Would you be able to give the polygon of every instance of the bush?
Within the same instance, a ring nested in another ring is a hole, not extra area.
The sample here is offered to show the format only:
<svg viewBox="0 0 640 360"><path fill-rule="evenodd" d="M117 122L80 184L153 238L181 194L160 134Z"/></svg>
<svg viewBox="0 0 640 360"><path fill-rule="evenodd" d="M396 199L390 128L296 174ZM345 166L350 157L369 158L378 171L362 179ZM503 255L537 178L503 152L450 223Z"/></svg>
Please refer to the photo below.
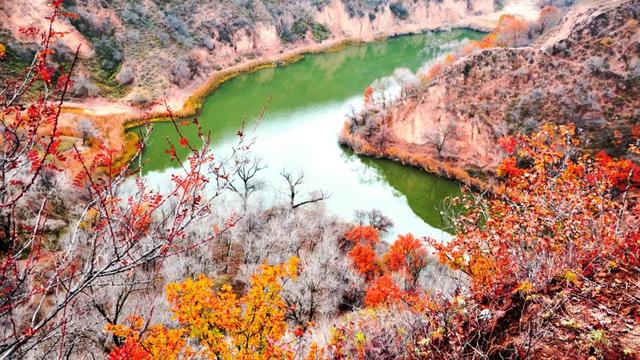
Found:
<svg viewBox="0 0 640 360"><path fill-rule="evenodd" d="M233 45L232 33L232 29L226 26L220 26L222 27L218 27L218 41L229 44L229 45Z"/></svg>
<svg viewBox="0 0 640 360"><path fill-rule="evenodd" d="M121 19L125 22L134 26L141 27L150 24L152 20L151 19L146 8L143 4L128 4L124 9L120 15Z"/></svg>
<svg viewBox="0 0 640 360"><path fill-rule="evenodd" d="M188 57L182 59L177 62L173 69L171 73L171 81L175 84L180 86L184 86L194 77L197 71L197 62L192 57Z"/></svg>
<svg viewBox="0 0 640 360"><path fill-rule="evenodd" d="M71 88L71 95L78 97L92 97L98 95L99 89L91 80L83 76L79 76L73 80L73 85Z"/></svg>
<svg viewBox="0 0 640 360"><path fill-rule="evenodd" d="M111 77L119 67L122 61L124 56L121 48L114 38L106 36L102 36L99 40L95 42L95 50L101 70L105 72L104 77L107 78Z"/></svg>
<svg viewBox="0 0 640 360"><path fill-rule="evenodd" d="M385 0L343 0L346 9L350 17L356 17L363 18L367 13L370 20L375 19L375 15L381 7L385 5L389 1Z"/></svg>
<svg viewBox="0 0 640 360"><path fill-rule="evenodd" d="M283 42L288 43L306 38L307 33L310 31L312 37L315 42L321 42L329 38L331 34L330 30L323 24L318 23L311 19L307 18L300 18L295 20L291 27L290 31L286 28L279 34Z"/></svg>
<svg viewBox="0 0 640 360"><path fill-rule="evenodd" d="M308 21L309 20L300 18L300 19L295 20L291 28L291 32L295 40L305 38L307 31L309 27Z"/></svg>
<svg viewBox="0 0 640 360"><path fill-rule="evenodd" d="M285 27L280 31L279 36L280 38L283 43L291 43L295 41L296 39L294 35L293 35L291 31L288 27Z"/></svg>
<svg viewBox="0 0 640 360"><path fill-rule="evenodd" d="M400 19L403 20L407 19L409 17L409 13L405 6L403 4L399 3L390 3L389 7L391 11L394 15L395 16Z"/></svg>
<svg viewBox="0 0 640 360"><path fill-rule="evenodd" d="M317 23L313 23L310 27L311 28L312 36L315 42L321 42L329 38L331 34L330 30L324 25L322 24Z"/></svg>
<svg viewBox="0 0 640 360"><path fill-rule="evenodd" d="M79 14L79 16L69 19L72 25L84 36L89 39L93 39L100 36L100 31L97 27L93 22L93 21L89 19L82 14ZM74 8L70 11L76 12Z"/></svg>
<svg viewBox="0 0 640 360"><path fill-rule="evenodd" d="M165 25L171 30L170 35L175 41L184 46L191 46L192 42L192 38L187 25L172 11L165 12Z"/></svg>
<svg viewBox="0 0 640 360"><path fill-rule="evenodd" d="M609 65L606 60L601 57L593 56L583 62L584 66L588 68L590 70L595 73L601 72L609 69Z"/></svg>
<svg viewBox="0 0 640 360"><path fill-rule="evenodd" d="M125 67L117 74L116 79L120 84L124 85L128 85L132 84L134 80L134 76L133 71L130 67Z"/></svg>
<svg viewBox="0 0 640 360"><path fill-rule="evenodd" d="M135 91L128 96L128 100L134 105L139 106L143 106L147 105L151 103L151 97L147 92L142 90L137 90L139 91Z"/></svg>

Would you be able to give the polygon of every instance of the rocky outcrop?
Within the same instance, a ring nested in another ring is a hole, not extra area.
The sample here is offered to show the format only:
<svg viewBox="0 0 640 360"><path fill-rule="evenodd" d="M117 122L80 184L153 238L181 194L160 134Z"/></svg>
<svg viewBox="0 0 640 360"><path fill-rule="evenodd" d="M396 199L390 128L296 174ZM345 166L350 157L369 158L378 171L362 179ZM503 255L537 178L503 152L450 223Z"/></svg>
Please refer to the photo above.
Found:
<svg viewBox="0 0 640 360"><path fill-rule="evenodd" d="M518 131L529 132L546 122L575 124L589 140L591 146L620 154L635 128L640 122L640 0L617 0L584 2L570 10L556 27L536 40L530 47L488 49L463 58L448 66L435 80L400 100L388 110L367 110L357 119L349 121L342 135L342 141L363 152L374 155L390 157L424 167L425 159L455 168L459 179L495 170L502 155L496 143L501 136ZM435 146L446 130L452 129L444 147L440 152Z"/></svg>

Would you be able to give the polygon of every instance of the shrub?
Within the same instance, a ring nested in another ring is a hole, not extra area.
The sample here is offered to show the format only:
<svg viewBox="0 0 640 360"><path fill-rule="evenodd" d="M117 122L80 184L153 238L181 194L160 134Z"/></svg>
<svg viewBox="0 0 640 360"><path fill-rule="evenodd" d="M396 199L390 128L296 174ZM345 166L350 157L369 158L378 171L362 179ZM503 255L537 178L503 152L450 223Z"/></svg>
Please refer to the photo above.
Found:
<svg viewBox="0 0 640 360"><path fill-rule="evenodd" d="M133 71L130 67L123 67L120 72L116 75L116 79L120 84L124 85L128 85L132 84L134 80L134 76Z"/></svg>
<svg viewBox="0 0 640 360"><path fill-rule="evenodd" d="M330 30L324 25L322 24L317 23L313 23L310 25L311 33L312 31L312 36L315 42L321 42L329 38L331 34Z"/></svg>
<svg viewBox="0 0 640 360"><path fill-rule="evenodd" d="M170 36L177 42L183 46L191 46L192 40L190 32L187 25L172 11L167 11L165 15L164 21L166 26L170 28Z"/></svg>
<svg viewBox="0 0 640 360"><path fill-rule="evenodd" d="M627 243L626 236L634 232L634 224L624 225L625 211L633 211L634 205L626 204L619 195L640 185L640 169L628 160L614 160L604 153L594 155L578 151L580 141L573 127L556 127L546 124L539 132L529 137L519 136L516 147L502 139L501 144L511 153L499 167L497 173L506 179L503 186L494 189L498 196L481 199L468 199L479 204L455 222L458 236L447 244L432 243L439 251L442 260L472 276L473 292L479 297L487 296L498 302L524 286L541 290L560 274L567 271L588 276L594 272L596 266L614 258L634 253L628 250L638 246L632 242ZM639 261L636 256L631 262Z"/></svg>
<svg viewBox="0 0 640 360"><path fill-rule="evenodd" d="M323 24L318 23L309 18L299 18L293 22L290 30L285 28L280 34L280 38L286 43L294 42L295 41L306 38L307 33L310 31L312 37L315 42L321 42L329 38L331 34L330 30Z"/></svg>
<svg viewBox="0 0 640 360"><path fill-rule="evenodd" d="M595 56L593 56L584 61L583 65L593 72L596 73L607 70L609 69L609 65L605 59L601 57Z"/></svg>
<svg viewBox="0 0 640 360"><path fill-rule="evenodd" d="M291 27L291 32L295 40L296 39L301 39L305 37L307 32L309 28L308 20L303 18L298 18L300 19L295 20Z"/></svg>
<svg viewBox="0 0 640 360"><path fill-rule="evenodd" d="M187 84L195 75L197 71L197 62L191 57L188 57L181 59L177 62L172 70L171 75L171 80L175 85L183 86Z"/></svg>
<svg viewBox="0 0 640 360"><path fill-rule="evenodd" d="M120 46L113 37L103 36L98 40L96 41L94 45L100 68L104 73L104 78L108 78L112 76L119 67L124 57L124 55Z"/></svg>
<svg viewBox="0 0 640 360"><path fill-rule="evenodd" d="M89 78L82 76L78 76L73 80L73 84L71 88L71 95L78 97L93 97L99 94L99 89Z"/></svg>
<svg viewBox="0 0 640 360"><path fill-rule="evenodd" d="M137 90L133 92L128 96L128 100L133 104L137 106L143 106L147 105L151 103L151 96L145 91L141 90Z"/></svg>
<svg viewBox="0 0 640 360"><path fill-rule="evenodd" d="M280 40L284 43L291 43L297 40L289 28L285 26L286 27L283 27L279 34Z"/></svg>
<svg viewBox="0 0 640 360"><path fill-rule="evenodd" d="M395 16L400 19L403 20L407 19L409 17L409 13L405 6L402 4L398 2L394 3L390 3L389 7L394 16Z"/></svg>
<svg viewBox="0 0 640 360"><path fill-rule="evenodd" d="M233 45L232 33L232 29L226 26L221 26L219 27L218 28L218 41L229 44L229 45Z"/></svg>

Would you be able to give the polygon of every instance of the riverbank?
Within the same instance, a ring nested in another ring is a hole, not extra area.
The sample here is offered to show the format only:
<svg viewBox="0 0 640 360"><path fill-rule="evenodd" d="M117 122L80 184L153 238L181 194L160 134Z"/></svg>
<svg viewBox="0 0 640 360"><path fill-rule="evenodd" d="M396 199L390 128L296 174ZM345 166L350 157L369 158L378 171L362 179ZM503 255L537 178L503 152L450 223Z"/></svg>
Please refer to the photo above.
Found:
<svg viewBox="0 0 640 360"><path fill-rule="evenodd" d="M468 24L468 26L439 27L433 28L428 27L423 29L389 33L373 37L348 38L329 40L322 43L293 49L274 56L265 57L247 61L215 72L204 82L193 89L184 89L174 96L154 101L154 105L147 109L143 109L120 102L112 102L101 98L91 99L84 102L67 102L63 108L63 116L67 118L81 116L96 121L107 121L120 123L125 130L139 126L145 123L167 121L167 114L166 107L169 106L175 116L179 118L192 116L196 115L206 97L212 94L216 89L227 81L241 75L258 71L263 69L289 65L297 62L309 55L339 51L348 46L385 40L392 37L417 34L429 31L445 31L454 28L467 28L478 31L487 32L491 29L481 24Z"/></svg>
<svg viewBox="0 0 640 360"><path fill-rule="evenodd" d="M331 40L322 43L290 50L277 55L253 60L230 67L216 72L202 84L193 90L184 89L178 97L155 101L153 107L146 109L142 109L119 102L110 102L105 99L94 99L84 103L67 102L63 107L61 118L62 127L66 135L74 136L77 122L83 119L90 119L99 133L106 145L120 153L118 163L124 163L132 159L126 154L136 154L135 148L139 145L126 137L128 130L147 124L169 121L167 107L171 109L175 118L183 118L197 115L205 99L226 82L241 75L256 72L263 69L287 66L302 60L307 55L336 52L342 50L347 46L383 41L391 37L404 36L426 32L445 30L437 28L432 29L428 28L418 31L404 31L371 38L366 37Z"/></svg>
<svg viewBox="0 0 640 360"><path fill-rule="evenodd" d="M414 167L436 176L457 181L474 190L486 190L490 189L490 183L486 181L487 175L480 169L470 169L459 166L456 162L446 158L439 159L436 155L431 147L412 144L409 146L399 141L389 140L380 150L367 141L358 138L344 129L341 133L339 139L340 144L351 149L357 154L379 159L386 159L398 162L404 165Z"/></svg>

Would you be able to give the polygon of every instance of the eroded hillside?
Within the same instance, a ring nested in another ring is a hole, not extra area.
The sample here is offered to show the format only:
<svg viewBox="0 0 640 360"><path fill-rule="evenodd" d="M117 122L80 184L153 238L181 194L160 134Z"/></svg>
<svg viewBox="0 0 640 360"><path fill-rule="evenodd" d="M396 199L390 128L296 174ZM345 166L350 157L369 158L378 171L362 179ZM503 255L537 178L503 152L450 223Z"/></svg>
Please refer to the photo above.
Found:
<svg viewBox="0 0 640 360"><path fill-rule="evenodd" d="M394 158L463 179L495 169L502 154L497 142L501 136L520 131L529 132L546 122L575 124L589 140L591 146L621 154L640 121L640 33L639 28L640 2L634 0L585 2L571 9L556 27L539 38L529 47L487 49L463 58L449 65L438 77L400 100L389 109L368 109L357 118L349 121L343 133L343 141L362 152Z"/></svg>
<svg viewBox="0 0 640 360"><path fill-rule="evenodd" d="M346 39L369 40L382 36L459 24L468 17L494 12L493 0L396 1L381 0L367 1L354 0L256 1L168 1L160 0L132 1L66 0L64 4L65 9L78 15L59 28L68 33L54 47L60 65L69 62L75 49L80 44L82 63L75 80L72 95L77 99L95 98L122 99L120 106L141 106L160 98L167 98L174 108L179 108L193 91L217 71L265 57L276 58L283 53L302 48L311 49L321 46L328 47ZM0 42L8 44L8 54L13 67L19 68L31 58L30 40L18 31L21 27L34 26L41 28L49 8L46 0L33 1L26 5L22 1L8 0L0 4Z"/></svg>

